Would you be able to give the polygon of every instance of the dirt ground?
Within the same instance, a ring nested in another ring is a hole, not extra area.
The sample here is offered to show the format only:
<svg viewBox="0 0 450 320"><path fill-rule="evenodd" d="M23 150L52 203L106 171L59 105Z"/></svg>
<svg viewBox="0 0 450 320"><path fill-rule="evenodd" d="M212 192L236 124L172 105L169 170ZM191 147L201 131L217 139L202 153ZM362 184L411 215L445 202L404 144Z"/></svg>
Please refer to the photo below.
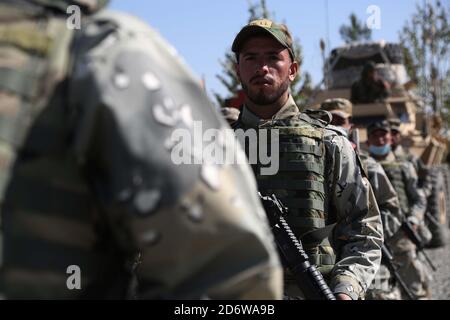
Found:
<svg viewBox="0 0 450 320"><path fill-rule="evenodd" d="M450 244L445 247L436 249L427 249L426 251L435 265L437 269L437 271L433 273L433 279L431 285L432 289L432 293L433 299L438 300L450 300Z"/></svg>

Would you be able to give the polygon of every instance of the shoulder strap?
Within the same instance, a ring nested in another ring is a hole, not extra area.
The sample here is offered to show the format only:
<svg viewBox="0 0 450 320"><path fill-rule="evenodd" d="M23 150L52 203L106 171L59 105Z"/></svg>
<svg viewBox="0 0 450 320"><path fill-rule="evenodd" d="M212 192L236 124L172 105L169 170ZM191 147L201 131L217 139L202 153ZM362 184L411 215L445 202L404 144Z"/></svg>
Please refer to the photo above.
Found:
<svg viewBox="0 0 450 320"><path fill-rule="evenodd" d="M320 116L323 116L324 114L322 110L314 110L306 109L304 112L300 113L299 117L300 119L313 125L321 128L325 128L326 127L328 123L320 119Z"/></svg>
<svg viewBox="0 0 450 320"><path fill-rule="evenodd" d="M321 122L322 123L326 125L332 122L332 117L331 113L325 110L317 109L305 109L304 112L305 113L310 117ZM326 118L326 120L323 119Z"/></svg>

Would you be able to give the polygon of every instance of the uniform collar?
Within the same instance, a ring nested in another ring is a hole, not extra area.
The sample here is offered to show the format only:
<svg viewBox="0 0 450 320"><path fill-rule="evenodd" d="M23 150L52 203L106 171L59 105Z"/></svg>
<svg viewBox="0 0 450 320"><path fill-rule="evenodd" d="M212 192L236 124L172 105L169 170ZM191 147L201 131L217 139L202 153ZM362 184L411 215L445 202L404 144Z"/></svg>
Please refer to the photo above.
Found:
<svg viewBox="0 0 450 320"><path fill-rule="evenodd" d="M300 112L291 94L283 107L269 120L278 120L289 119L294 117L300 113ZM255 114L251 111L250 111L246 105L244 105L242 110L241 119L242 123L246 126L253 127L258 127L262 122L266 122L268 119L262 119Z"/></svg>
<svg viewBox="0 0 450 320"><path fill-rule="evenodd" d="M381 160L377 160L377 161L390 162L395 162L396 160L396 158L393 152L391 151L390 151L385 158ZM370 154L370 156L376 159L378 158L375 155L371 154Z"/></svg>
<svg viewBox="0 0 450 320"><path fill-rule="evenodd" d="M395 156L399 157L406 156L406 152L405 151L401 145L398 145L395 150L394 153Z"/></svg>

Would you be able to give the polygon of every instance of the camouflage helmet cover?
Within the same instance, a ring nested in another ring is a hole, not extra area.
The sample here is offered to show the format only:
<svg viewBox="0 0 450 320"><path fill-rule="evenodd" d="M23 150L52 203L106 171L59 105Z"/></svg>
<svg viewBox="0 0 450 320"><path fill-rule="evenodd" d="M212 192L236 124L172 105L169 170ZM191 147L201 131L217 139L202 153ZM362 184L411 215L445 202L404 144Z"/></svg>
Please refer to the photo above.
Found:
<svg viewBox="0 0 450 320"><path fill-rule="evenodd" d="M401 123L400 119L396 118L392 118L388 120L390 125L391 131L395 131L400 132L400 127Z"/></svg>
<svg viewBox="0 0 450 320"><path fill-rule="evenodd" d="M324 101L321 105L320 110L324 110L341 117L343 118L347 118L352 117L352 112L353 106L351 102L349 100L341 98L334 98L332 99L328 99Z"/></svg>
<svg viewBox="0 0 450 320"><path fill-rule="evenodd" d="M383 120L381 121L377 121L373 123L372 123L368 126L367 131L368 135L370 135L379 130L386 132L390 132L391 128L389 123L387 120Z"/></svg>

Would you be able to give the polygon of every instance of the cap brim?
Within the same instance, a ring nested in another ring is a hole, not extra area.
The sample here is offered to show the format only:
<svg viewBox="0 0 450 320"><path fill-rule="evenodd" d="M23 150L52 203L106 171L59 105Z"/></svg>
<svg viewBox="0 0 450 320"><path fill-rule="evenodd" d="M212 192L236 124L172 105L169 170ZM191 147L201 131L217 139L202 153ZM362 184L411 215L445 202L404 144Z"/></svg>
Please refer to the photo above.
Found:
<svg viewBox="0 0 450 320"><path fill-rule="evenodd" d="M285 48L289 49L286 43L281 39L275 33L268 29L261 26L255 25L251 25L243 28L238 34L233 42L232 47L232 51L236 53L238 53L240 50L244 42L250 37L258 33L269 35L272 37Z"/></svg>
<svg viewBox="0 0 450 320"><path fill-rule="evenodd" d="M385 132L389 132L390 130L385 128L379 127L375 128L374 128L369 131L368 132L369 135L377 131L381 131L380 130Z"/></svg>
<svg viewBox="0 0 450 320"><path fill-rule="evenodd" d="M347 119L347 118L351 117L351 115L345 112L337 110L332 110L328 112L332 113L331 114L339 116L339 117Z"/></svg>

